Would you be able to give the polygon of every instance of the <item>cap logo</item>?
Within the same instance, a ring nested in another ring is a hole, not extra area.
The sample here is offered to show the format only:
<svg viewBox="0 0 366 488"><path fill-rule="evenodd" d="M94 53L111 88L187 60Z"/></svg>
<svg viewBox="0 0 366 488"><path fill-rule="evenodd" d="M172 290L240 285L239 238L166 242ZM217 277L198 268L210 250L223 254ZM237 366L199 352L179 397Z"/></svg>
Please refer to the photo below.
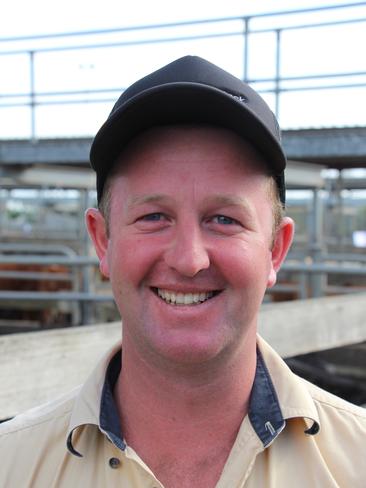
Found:
<svg viewBox="0 0 366 488"><path fill-rule="evenodd" d="M248 102L247 101L247 99L245 97L237 95L231 95L232 97L242 103Z"/></svg>
<svg viewBox="0 0 366 488"><path fill-rule="evenodd" d="M224 91L233 98L242 103L245 103L249 100L243 95L239 95L231 93L225 90Z"/></svg>

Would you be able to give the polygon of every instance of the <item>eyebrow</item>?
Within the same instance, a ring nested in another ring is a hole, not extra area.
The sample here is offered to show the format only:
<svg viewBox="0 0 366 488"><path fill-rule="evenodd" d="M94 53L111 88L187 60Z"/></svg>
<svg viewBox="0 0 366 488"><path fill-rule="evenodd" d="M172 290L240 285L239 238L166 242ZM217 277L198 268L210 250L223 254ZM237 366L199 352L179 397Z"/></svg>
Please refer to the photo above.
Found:
<svg viewBox="0 0 366 488"><path fill-rule="evenodd" d="M206 206L225 207L233 206L242 208L250 217L254 218L254 210L252 206L246 198L227 194L215 194L209 196L204 199L204 203ZM149 195L140 195L130 198L127 203L128 208L138 207L137 206L151 203L170 204L174 202L174 198L164 194L153 194Z"/></svg>
<svg viewBox="0 0 366 488"><path fill-rule="evenodd" d="M150 194L152 195L147 195L137 196L133 197L128 200L128 207L132 207L145 204L152 203L166 203L173 200L172 198L166 195L162 194Z"/></svg>
<svg viewBox="0 0 366 488"><path fill-rule="evenodd" d="M252 212L253 210L252 206L246 198L231 195L221 194L213 195L206 198L205 201L206 204L209 204L221 206L238 206L243 207L247 211Z"/></svg>

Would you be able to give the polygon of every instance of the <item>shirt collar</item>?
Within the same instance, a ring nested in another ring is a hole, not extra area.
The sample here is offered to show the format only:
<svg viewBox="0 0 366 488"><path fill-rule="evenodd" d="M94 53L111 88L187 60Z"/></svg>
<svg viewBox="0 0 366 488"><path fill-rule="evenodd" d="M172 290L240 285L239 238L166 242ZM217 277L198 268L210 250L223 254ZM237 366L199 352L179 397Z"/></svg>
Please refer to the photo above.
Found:
<svg viewBox="0 0 366 488"><path fill-rule="evenodd" d="M289 420L295 418L303 418L305 425L305 433L311 435L317 434L320 429L320 422L317 409L313 399L306 385L307 381L299 377L293 373L283 360L271 347L265 340L258 335L257 338L257 344L262 356L272 382L272 384L277 396L281 411L285 420Z"/></svg>
<svg viewBox="0 0 366 488"><path fill-rule="evenodd" d="M72 441L73 432L77 429L87 425L95 425L104 433L108 436L107 432L103 432L100 426L100 421L101 399L103 390L105 383L108 367L113 357L121 353L121 343L119 342L112 347L97 365L79 391L76 397L69 424L67 435L67 447L70 452L76 456L83 457L80 453L74 449Z"/></svg>
<svg viewBox="0 0 366 488"><path fill-rule="evenodd" d="M258 335L257 362L255 377L250 399L248 416L254 430L261 441L264 448L271 444L284 428L287 420L297 417L303 418L305 422L304 433L314 435L319 431L319 419L315 405L304 383L297 378L278 355L262 338ZM82 457L80 453L74 449L72 442L72 435L74 430L85 425L90 424L97 426L109 439L115 445L123 451L126 447L122 434L119 417L113 396L113 389L121 367L121 344L117 344L102 360L81 389L76 398L69 425L67 440L67 448L72 454Z"/></svg>
<svg viewBox="0 0 366 488"><path fill-rule="evenodd" d="M248 412L249 419L257 435L260 439L264 447L268 446L284 428L286 423L281 411L280 405L268 371L259 348L257 348L257 363L255 377L251 393Z"/></svg>
<svg viewBox="0 0 366 488"><path fill-rule="evenodd" d="M118 413L116 404L113 396L113 392L121 367L121 349L112 358L108 366L103 387L101 398L99 422L100 428L115 445L122 450L125 450L126 446L123 438L119 415Z"/></svg>

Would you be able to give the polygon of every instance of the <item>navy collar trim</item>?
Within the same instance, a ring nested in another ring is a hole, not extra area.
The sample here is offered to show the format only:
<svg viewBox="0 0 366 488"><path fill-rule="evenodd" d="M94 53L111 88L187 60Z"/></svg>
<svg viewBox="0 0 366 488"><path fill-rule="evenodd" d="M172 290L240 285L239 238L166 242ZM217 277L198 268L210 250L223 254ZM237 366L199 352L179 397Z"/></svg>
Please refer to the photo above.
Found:
<svg viewBox="0 0 366 488"><path fill-rule="evenodd" d="M286 423L283 417L276 392L273 385L271 378L261 353L257 347L257 363L254 383L253 384L250 399L248 417L256 433L265 447L272 443L275 439L285 427Z"/></svg>
<svg viewBox="0 0 366 488"><path fill-rule="evenodd" d="M114 387L117 381L119 373L121 369L121 349L111 359L107 368L103 387L101 397L99 424L100 429L115 446L124 451L126 447L123 437L118 413L113 394ZM79 458L84 456L74 448L72 438L75 427L69 434L66 442L68 451Z"/></svg>
<svg viewBox="0 0 366 488"><path fill-rule="evenodd" d="M257 435L261 441L264 447L268 447L284 428L286 424L281 411L276 393L268 371L260 352L257 348L257 363L255 377L250 398L248 417ZM102 392L100 411L100 427L115 446L124 451L126 447L124 440L119 417L113 395L113 391L121 368L121 354L119 350L110 362L106 373L106 377Z"/></svg>
<svg viewBox="0 0 366 488"><path fill-rule="evenodd" d="M118 351L111 360L106 371L106 375L101 397L100 414L99 422L101 430L105 432L107 436L115 446L124 451L126 447L123 437L120 421L115 401L113 395L114 388L118 378L121 368L121 351Z"/></svg>

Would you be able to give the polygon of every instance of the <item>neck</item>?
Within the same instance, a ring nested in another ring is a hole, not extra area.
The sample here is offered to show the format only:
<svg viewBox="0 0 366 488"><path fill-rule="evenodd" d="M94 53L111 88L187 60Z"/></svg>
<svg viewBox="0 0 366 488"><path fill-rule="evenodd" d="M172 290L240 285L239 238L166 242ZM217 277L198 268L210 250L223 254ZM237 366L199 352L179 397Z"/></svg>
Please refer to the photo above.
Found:
<svg viewBox="0 0 366 488"><path fill-rule="evenodd" d="M256 359L255 334L251 339L246 341L245 347L224 363L222 362L214 367L205 365L190 367L160 368L142 359L128 343L123 346L122 370L116 385L115 395L124 435L128 443L141 452L148 439L160 439L159 445L172 449L178 449L177 438L184 439L191 445L203 445L214 435L221 443L225 435L231 446L242 421L248 410L249 399L255 373Z"/></svg>

